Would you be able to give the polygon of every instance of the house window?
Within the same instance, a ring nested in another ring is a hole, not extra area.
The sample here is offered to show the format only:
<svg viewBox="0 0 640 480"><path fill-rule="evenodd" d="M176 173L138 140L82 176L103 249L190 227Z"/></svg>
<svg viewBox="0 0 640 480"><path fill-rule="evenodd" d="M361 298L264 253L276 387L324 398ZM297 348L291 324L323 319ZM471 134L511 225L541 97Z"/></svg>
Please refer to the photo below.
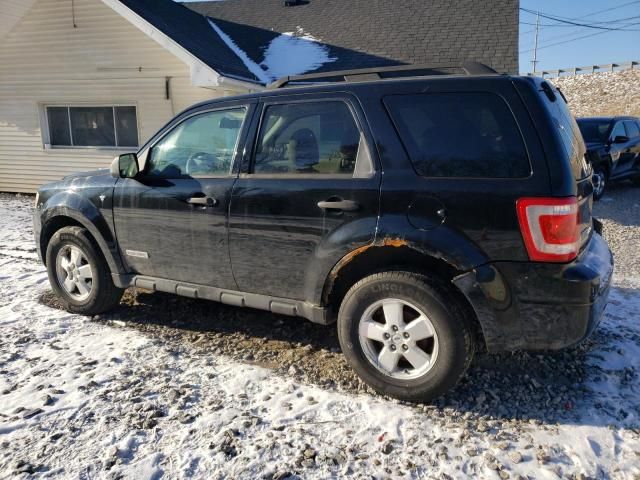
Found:
<svg viewBox="0 0 640 480"><path fill-rule="evenodd" d="M53 147L90 147L113 148L138 147L137 111L135 106L46 106L46 113L49 139L47 143Z"/></svg>

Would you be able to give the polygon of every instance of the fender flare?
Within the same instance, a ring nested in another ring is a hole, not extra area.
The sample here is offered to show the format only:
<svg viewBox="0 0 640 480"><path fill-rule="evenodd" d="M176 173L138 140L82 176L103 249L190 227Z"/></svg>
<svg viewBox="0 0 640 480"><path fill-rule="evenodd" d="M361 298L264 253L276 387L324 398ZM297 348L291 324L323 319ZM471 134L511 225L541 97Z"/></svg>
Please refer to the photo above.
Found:
<svg viewBox="0 0 640 480"><path fill-rule="evenodd" d="M88 230L98 245L112 273L119 274L126 273L120 257L118 246L109 223L98 208L87 198L71 191L64 191L56 194L46 201L42 208L41 219L42 227L39 240L44 258L47 246L42 245L42 236L50 222L63 217L70 218Z"/></svg>

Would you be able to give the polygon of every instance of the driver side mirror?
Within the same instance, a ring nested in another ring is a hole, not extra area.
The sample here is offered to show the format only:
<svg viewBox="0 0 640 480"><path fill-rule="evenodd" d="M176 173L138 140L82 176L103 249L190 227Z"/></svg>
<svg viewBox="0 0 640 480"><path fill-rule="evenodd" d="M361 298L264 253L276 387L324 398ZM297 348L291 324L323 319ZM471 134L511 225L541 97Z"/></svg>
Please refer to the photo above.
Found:
<svg viewBox="0 0 640 480"><path fill-rule="evenodd" d="M629 142L629 137L625 136L617 136L613 139L612 143L617 144L623 144Z"/></svg>
<svg viewBox="0 0 640 480"><path fill-rule="evenodd" d="M111 175L115 178L135 178L139 172L138 159L136 153L127 153L115 158L111 165Z"/></svg>

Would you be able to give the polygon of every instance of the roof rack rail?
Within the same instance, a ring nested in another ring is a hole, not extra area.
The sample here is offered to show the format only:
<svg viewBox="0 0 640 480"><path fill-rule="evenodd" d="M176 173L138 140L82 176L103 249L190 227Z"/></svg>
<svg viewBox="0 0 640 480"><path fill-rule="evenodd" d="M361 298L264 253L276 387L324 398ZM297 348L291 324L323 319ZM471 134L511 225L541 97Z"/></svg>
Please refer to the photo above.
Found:
<svg viewBox="0 0 640 480"><path fill-rule="evenodd" d="M438 66L428 65L401 65L385 67L379 67L326 72L282 77L268 85L266 89L276 89L285 87L292 83L312 83L315 81L323 79L340 78L345 82L366 81L378 80L389 77L392 78L394 73L400 74L414 72L424 72L415 76L429 76L458 74L462 74L471 76L478 75L498 75L496 71L487 65L474 61L466 61L459 65L442 65Z"/></svg>

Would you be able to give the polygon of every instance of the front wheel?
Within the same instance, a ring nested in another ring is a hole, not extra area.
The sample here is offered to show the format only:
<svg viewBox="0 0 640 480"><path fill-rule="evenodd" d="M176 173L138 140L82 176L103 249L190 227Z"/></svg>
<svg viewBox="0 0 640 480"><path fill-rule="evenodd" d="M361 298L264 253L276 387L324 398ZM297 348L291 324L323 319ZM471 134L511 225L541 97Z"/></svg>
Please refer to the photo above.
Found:
<svg viewBox="0 0 640 480"><path fill-rule="evenodd" d="M593 188L594 186L593 199L596 201L600 200L604 194L608 180L608 174L606 170L601 167L595 167L592 176Z"/></svg>
<svg viewBox="0 0 640 480"><path fill-rule="evenodd" d="M465 373L473 357L474 345L470 329L456 298L437 281L426 276L407 272L384 272L367 277L354 285L344 298L338 316L338 329L340 344L348 362L365 382L377 391L407 401L429 401L451 389Z"/></svg>
<svg viewBox="0 0 640 480"><path fill-rule="evenodd" d="M112 280L108 266L101 253L94 244L85 229L80 227L66 227L57 231L50 240L46 252L46 262L49 280L52 288L66 309L71 312L87 315L95 315L106 311L114 307L119 303L124 290L115 286Z"/></svg>

